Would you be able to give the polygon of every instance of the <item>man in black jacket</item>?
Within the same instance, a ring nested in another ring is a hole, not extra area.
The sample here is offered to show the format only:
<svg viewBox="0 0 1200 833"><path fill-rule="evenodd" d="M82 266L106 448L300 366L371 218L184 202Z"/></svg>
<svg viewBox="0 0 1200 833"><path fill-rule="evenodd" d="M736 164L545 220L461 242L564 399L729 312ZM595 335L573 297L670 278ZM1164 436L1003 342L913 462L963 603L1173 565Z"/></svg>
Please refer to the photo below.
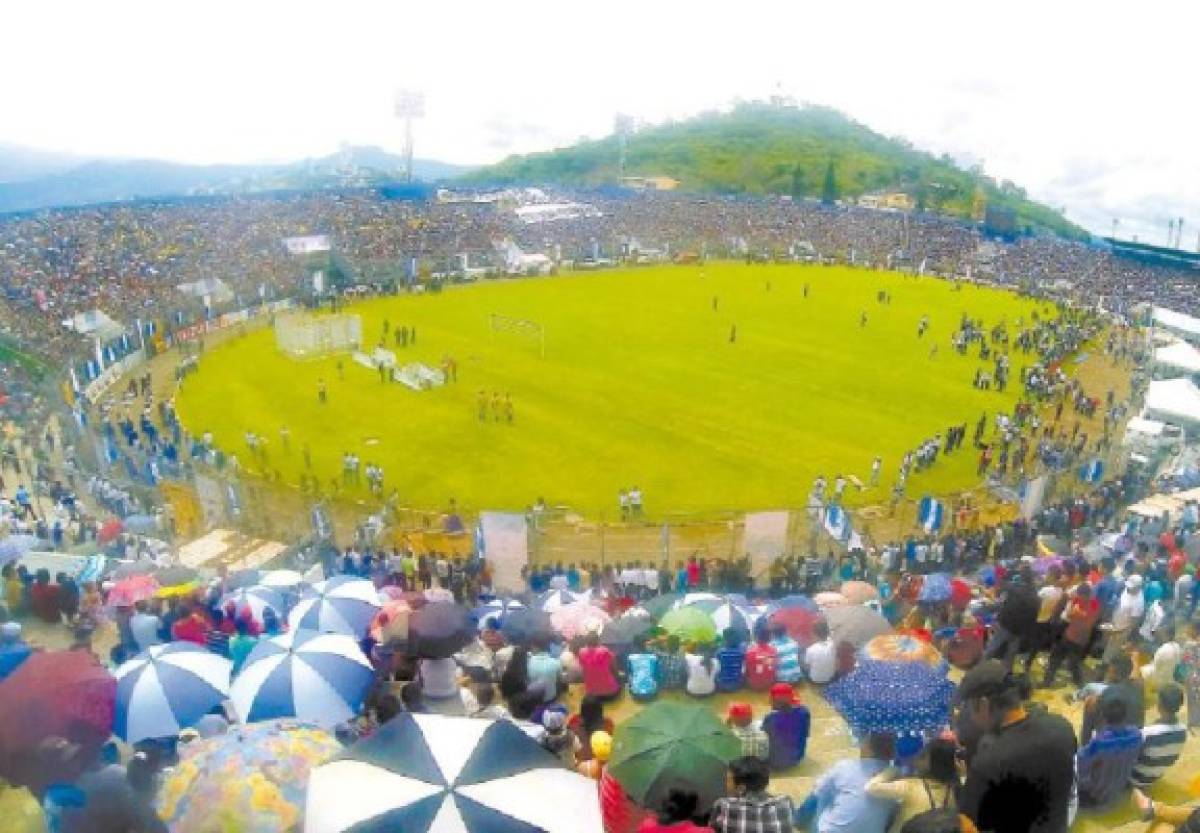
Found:
<svg viewBox="0 0 1200 833"><path fill-rule="evenodd" d="M1012 578L1001 602L997 617L997 622L985 655L986 659L1000 659L1007 669L1011 670L1013 662L1023 643L1028 644L1036 628L1040 602L1034 587L1032 572L1028 567L1023 566L1020 572Z"/></svg>

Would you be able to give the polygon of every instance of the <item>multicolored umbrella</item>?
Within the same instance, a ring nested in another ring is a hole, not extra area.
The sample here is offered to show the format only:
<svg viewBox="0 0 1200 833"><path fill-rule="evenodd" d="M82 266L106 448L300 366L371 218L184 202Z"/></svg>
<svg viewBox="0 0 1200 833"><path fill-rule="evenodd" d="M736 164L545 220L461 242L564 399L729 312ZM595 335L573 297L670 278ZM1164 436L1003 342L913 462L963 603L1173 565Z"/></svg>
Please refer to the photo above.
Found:
<svg viewBox="0 0 1200 833"><path fill-rule="evenodd" d="M293 608L288 617L289 625L294 629L304 629L327 633L338 633L361 638L366 632L380 605L377 592L372 581L349 576L336 576L325 581L317 583Z"/></svg>
<svg viewBox="0 0 1200 833"><path fill-rule="evenodd" d="M468 611L456 604L441 602L430 603L413 613L409 620L409 653L426 658L445 658L450 657L467 645L474 637L476 630L474 622Z"/></svg>
<svg viewBox="0 0 1200 833"><path fill-rule="evenodd" d="M724 596L716 593L704 591L698 592L689 592L684 594L673 603L672 607L675 608L694 605L703 602L721 602L730 597Z"/></svg>
<svg viewBox="0 0 1200 833"><path fill-rule="evenodd" d="M303 833L388 833L402 830L407 833L602 833L603 828L595 782L570 770L510 721L403 713L311 772Z"/></svg>
<svg viewBox="0 0 1200 833"><path fill-rule="evenodd" d="M807 596L802 594L790 594L772 602L771 604L778 609L798 608L816 611L819 609L815 601Z"/></svg>
<svg viewBox="0 0 1200 833"><path fill-rule="evenodd" d="M867 659L888 662L920 662L934 668L943 667L943 658L934 646L913 636L904 634L885 634L871 639L862 648L863 657Z"/></svg>
<svg viewBox="0 0 1200 833"><path fill-rule="evenodd" d="M62 737L82 747L77 759L81 766L88 765L111 735L117 682L89 651L35 651L0 683L0 776L16 784L33 787L45 786L44 776L61 778L63 774L45 773L36 749L43 740L55 736Z"/></svg>
<svg viewBox="0 0 1200 833"><path fill-rule="evenodd" d="M845 641L856 647L860 647L873 637L891 632L891 626L881 614L867 607L861 606L850 606L839 608L832 608L825 611L824 616L830 627L832 638L836 641Z"/></svg>
<svg viewBox="0 0 1200 833"><path fill-rule="evenodd" d="M353 638L340 634L320 634L309 630L287 633L260 641L250 653L231 687L230 698L242 722L249 723L289 717L331 728L355 716L374 678L374 671Z"/></svg>
<svg viewBox="0 0 1200 833"><path fill-rule="evenodd" d="M944 728L949 722L955 687L942 671L920 662L882 662L864 659L845 677L829 685L825 692L826 697L860 738L872 733L888 732L900 734L935 732Z"/></svg>
<svg viewBox="0 0 1200 833"><path fill-rule="evenodd" d="M918 604L925 605L937 605L949 602L952 594L950 576L945 573L932 573L925 577L917 597Z"/></svg>
<svg viewBox="0 0 1200 833"><path fill-rule="evenodd" d="M269 571L262 575L257 583L261 586L283 591L294 590L304 583L304 578L302 574L293 570L280 569Z"/></svg>
<svg viewBox="0 0 1200 833"><path fill-rule="evenodd" d="M685 785L699 794L701 807L706 810L715 799L724 795L728 763L742 754L741 743L707 706L659 700L621 724L615 734L608 772L634 801L645 807L659 807L671 788Z"/></svg>
<svg viewBox="0 0 1200 833"><path fill-rule="evenodd" d="M717 637L716 629L710 617L696 607L682 607L667 612L660 621L659 625L667 634L676 636L683 642L706 644L715 642Z"/></svg>
<svg viewBox="0 0 1200 833"><path fill-rule="evenodd" d="M236 590L228 594L220 601L223 608L233 603L237 615L241 615L244 610L249 610L251 616L255 621L262 623L267 609L273 610L277 618L281 617L286 609L284 600L280 593L271 588L260 586L255 586Z"/></svg>
<svg viewBox="0 0 1200 833"><path fill-rule="evenodd" d="M866 582L857 580L844 581L839 590L840 594L846 598L851 604L863 604L879 599L879 592L876 587Z"/></svg>
<svg viewBox="0 0 1200 833"><path fill-rule="evenodd" d="M753 632L754 626L759 617L759 612L748 606L743 606L727 598L692 602L685 606L703 611L710 617L718 633L722 633L727 629L731 628L744 634L749 634Z"/></svg>
<svg viewBox="0 0 1200 833"><path fill-rule="evenodd" d="M115 673L117 685L113 732L130 744L151 738L173 738L228 698L232 662L190 642L176 642L152 647L119 667Z"/></svg>
<svg viewBox="0 0 1200 833"><path fill-rule="evenodd" d="M514 645L528 645L535 640L548 641L554 638L555 633L550 615L542 610L533 608L527 608L510 613L504 619L500 628L501 633L508 642Z"/></svg>
<svg viewBox="0 0 1200 833"><path fill-rule="evenodd" d="M592 632L599 633L612 618L604 610L585 600L550 611L550 619L555 631L565 639L571 639Z"/></svg>
<svg viewBox="0 0 1200 833"><path fill-rule="evenodd" d="M110 606L117 607L131 607L138 602L153 598L160 589L158 581L152 575L134 575L117 581L109 591L107 601Z"/></svg>
<svg viewBox="0 0 1200 833"><path fill-rule="evenodd" d="M647 636L657 627L654 621L648 617L621 617L606 624L600 634L601 643L621 653L630 650L639 637Z"/></svg>
<svg viewBox="0 0 1200 833"><path fill-rule="evenodd" d="M330 734L313 725L290 720L277 720L245 726L233 726L225 733L209 739L194 741L182 748L181 759L157 793L156 810L173 833L210 833L235 830L239 833L280 833L301 830L311 769L337 755L343 748Z"/></svg>

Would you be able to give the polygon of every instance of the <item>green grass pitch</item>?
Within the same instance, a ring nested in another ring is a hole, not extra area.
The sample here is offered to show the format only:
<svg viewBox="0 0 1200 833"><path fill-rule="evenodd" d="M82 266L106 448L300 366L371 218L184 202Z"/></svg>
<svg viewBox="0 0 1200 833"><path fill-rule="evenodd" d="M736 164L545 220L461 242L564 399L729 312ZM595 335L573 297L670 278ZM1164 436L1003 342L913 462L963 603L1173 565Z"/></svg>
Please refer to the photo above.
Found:
<svg viewBox="0 0 1200 833"><path fill-rule="evenodd" d="M1020 381L1002 393L975 390L970 383L980 360L956 355L948 340L964 312L990 325L1029 317L1036 303L1005 292L937 280L849 268L711 263L498 282L449 289L443 293L373 299L349 308L362 317L366 350L378 343L384 322L417 328L416 346L396 350L400 362L421 361L437 368L446 354L458 361L458 383L421 393L380 381L378 374L343 357L344 381L338 378L337 358L295 362L276 350L273 331L265 328L209 351L176 397L179 414L192 433L212 431L218 444L254 470L243 436L251 430L268 439L269 466L296 484L306 444L324 492L341 473L341 455L348 450L385 467L386 490L397 489L401 505L436 508L452 497L470 508L522 509L540 496L593 517L615 517L618 489L637 485L644 492L647 514L802 506L816 475L855 474L866 483L874 454L884 459L881 486L850 495L851 504L886 500L903 452L947 426L1013 407ZM977 459L971 445L909 481L910 498L973 486ZM545 326L546 358L533 340L490 331L490 314L535 320ZM515 424L478 421L478 391L512 393ZM284 453L279 435L283 424L291 431L291 453ZM328 384L329 402L318 404L317 378ZM930 330L918 340L918 320L928 314ZM1013 380L1029 360L1014 354ZM876 302L880 288L893 293L890 305Z"/></svg>

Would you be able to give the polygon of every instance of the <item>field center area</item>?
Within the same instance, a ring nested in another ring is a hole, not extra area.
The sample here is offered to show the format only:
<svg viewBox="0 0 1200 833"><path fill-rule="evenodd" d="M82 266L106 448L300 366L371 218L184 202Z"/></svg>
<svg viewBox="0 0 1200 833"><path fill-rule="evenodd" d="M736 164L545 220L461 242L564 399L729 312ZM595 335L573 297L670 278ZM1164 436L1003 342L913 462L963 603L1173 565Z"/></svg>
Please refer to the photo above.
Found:
<svg viewBox="0 0 1200 833"><path fill-rule="evenodd" d="M1019 396L1021 371L1034 357L1012 354L1012 383L1006 393L973 389L975 369L992 364L955 353L949 341L964 313L989 327L1006 320L1014 337L1018 320L1053 311L1010 293L947 281L841 267L710 263L703 266L666 266L454 287L437 294L377 298L347 308L362 317L364 351L373 350L388 325L416 329L416 344L398 348L390 332L385 342L400 364L419 362L437 368L448 355L458 364L458 381L425 392L388 382L345 356L295 362L277 349L272 329L261 329L207 351L176 397L177 411L194 436L210 430L218 447L237 456L244 471L274 470L288 483L298 483L306 445L323 493L365 498L367 485L342 486L342 454L350 452L385 469L385 494L395 489L402 506L437 508L453 497L476 508L521 509L541 497L589 516L616 516L618 489L638 486L650 518L672 513L803 506L816 475L854 474L866 484L873 456L883 457L881 485L848 495L851 504L885 501L903 453L952 424L974 424L982 412L1010 411ZM908 480L910 497L975 486L977 455L967 447ZM534 339L490 329L491 314L535 321L545 329L545 358ZM514 420L479 419L479 391L512 397ZM255 459L244 441L248 431L267 439L266 464ZM328 402L318 402L318 379L328 386ZM918 322L927 314L930 329L918 339ZM286 450L279 430L286 426L291 439ZM877 300L881 289L891 294L890 304Z"/></svg>

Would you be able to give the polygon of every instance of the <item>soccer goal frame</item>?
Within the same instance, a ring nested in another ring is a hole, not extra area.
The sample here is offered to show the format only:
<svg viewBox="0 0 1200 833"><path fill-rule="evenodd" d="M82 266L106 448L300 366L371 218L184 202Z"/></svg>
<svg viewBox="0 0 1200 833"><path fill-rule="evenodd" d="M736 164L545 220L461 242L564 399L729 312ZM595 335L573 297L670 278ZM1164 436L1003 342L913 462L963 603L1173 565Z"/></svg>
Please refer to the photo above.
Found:
<svg viewBox="0 0 1200 833"><path fill-rule="evenodd" d="M533 320L514 318L493 313L489 315L489 330L493 337L497 334L511 334L537 343L540 357L545 358L545 329L542 324Z"/></svg>
<svg viewBox="0 0 1200 833"><path fill-rule="evenodd" d="M337 353L351 352L359 349L362 342L362 328L360 316L348 313L315 315L303 313L278 317L274 325L277 347L291 358L301 360L313 359Z"/></svg>

